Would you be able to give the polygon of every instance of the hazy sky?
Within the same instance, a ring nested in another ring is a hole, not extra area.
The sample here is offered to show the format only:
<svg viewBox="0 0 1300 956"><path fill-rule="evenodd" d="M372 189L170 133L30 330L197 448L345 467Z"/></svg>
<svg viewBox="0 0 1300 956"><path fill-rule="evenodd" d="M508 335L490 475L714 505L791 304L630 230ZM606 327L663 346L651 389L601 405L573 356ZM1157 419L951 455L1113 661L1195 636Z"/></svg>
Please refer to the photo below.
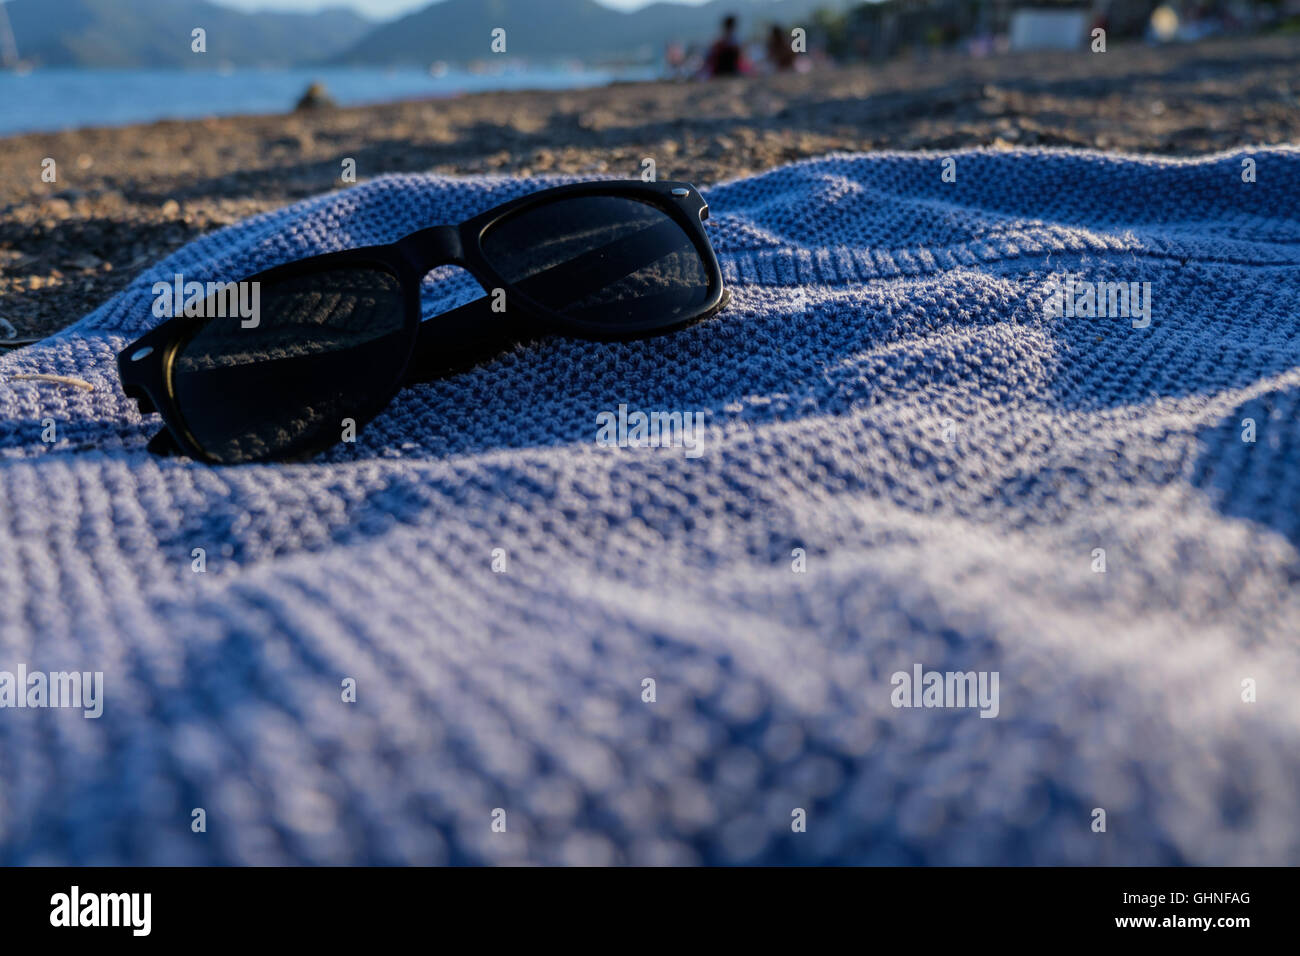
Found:
<svg viewBox="0 0 1300 956"><path fill-rule="evenodd" d="M310 11L330 7L346 6L375 19L391 18L427 6L432 0L214 0L222 5L247 10L283 10ZM653 0L596 0L610 7L632 9L647 4ZM675 0L677 2L700 3L705 0Z"/></svg>

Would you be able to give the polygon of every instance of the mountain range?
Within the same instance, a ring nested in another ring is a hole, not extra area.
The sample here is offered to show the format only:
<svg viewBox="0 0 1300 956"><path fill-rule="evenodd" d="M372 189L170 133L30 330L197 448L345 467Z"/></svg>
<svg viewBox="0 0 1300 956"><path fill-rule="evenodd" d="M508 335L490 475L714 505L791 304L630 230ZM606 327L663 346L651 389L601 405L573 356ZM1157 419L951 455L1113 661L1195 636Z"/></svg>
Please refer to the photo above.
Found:
<svg viewBox="0 0 1300 956"><path fill-rule="evenodd" d="M324 60L351 47L377 25L344 8L313 13L245 13L202 0L12 0L5 4L20 59L44 67L163 68L191 68L229 63L238 66L284 65ZM191 51L191 31L198 27L206 31L206 54Z"/></svg>
<svg viewBox="0 0 1300 956"><path fill-rule="evenodd" d="M435 59L456 62L489 57L493 29L505 28L506 53L525 57L595 59L631 55L657 55L668 41L705 43L714 36L725 13L739 14L745 33L768 21L790 24L819 7L843 6L835 0L716 0L698 5L657 2L630 12L613 9L592 0L442 0L390 23L378 26L350 48L332 58L334 62L357 64L426 64Z"/></svg>
<svg viewBox="0 0 1300 956"><path fill-rule="evenodd" d="M572 58L588 62L657 55L668 41L706 43L726 12L740 15L743 29L752 31L769 21L793 25L817 8L843 6L846 0L714 0L698 5L657 2L627 13L590 0L440 0L392 22L378 24L341 7L314 13L242 12L204 0L10 0L5 5L21 59L41 67L196 68L227 64L235 66L342 65L427 65L435 61L462 63L491 56L492 30L506 29L506 55L537 60ZM191 31L198 26L206 30L206 55L191 52Z"/></svg>

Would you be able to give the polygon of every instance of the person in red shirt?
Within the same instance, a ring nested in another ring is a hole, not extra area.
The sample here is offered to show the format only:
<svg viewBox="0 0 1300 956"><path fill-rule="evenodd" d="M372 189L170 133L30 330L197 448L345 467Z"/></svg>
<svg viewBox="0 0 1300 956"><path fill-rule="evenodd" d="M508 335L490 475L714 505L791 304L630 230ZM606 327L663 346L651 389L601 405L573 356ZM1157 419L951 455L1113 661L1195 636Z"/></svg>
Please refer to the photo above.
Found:
<svg viewBox="0 0 1300 956"><path fill-rule="evenodd" d="M733 15L727 15L722 22L722 35L710 48L705 61L704 72L708 77L732 76L751 72L751 66L745 57L742 47L736 38L737 18Z"/></svg>

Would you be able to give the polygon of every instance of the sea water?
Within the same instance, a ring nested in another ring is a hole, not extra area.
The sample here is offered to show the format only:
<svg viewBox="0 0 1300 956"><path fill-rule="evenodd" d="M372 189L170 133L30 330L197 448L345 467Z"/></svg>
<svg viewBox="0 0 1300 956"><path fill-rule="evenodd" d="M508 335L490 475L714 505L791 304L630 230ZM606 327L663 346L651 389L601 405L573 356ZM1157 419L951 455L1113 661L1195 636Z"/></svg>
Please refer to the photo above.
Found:
<svg viewBox="0 0 1300 956"><path fill-rule="evenodd" d="M574 66L541 67L512 64L479 73L449 67L436 70L409 68L238 69L207 71L68 69L38 69L28 72L0 71L0 136L26 132L225 115L279 113L291 110L311 82L321 82L341 106L453 95L484 90L533 89L562 89L601 85L617 80L652 79L654 68L597 69Z"/></svg>

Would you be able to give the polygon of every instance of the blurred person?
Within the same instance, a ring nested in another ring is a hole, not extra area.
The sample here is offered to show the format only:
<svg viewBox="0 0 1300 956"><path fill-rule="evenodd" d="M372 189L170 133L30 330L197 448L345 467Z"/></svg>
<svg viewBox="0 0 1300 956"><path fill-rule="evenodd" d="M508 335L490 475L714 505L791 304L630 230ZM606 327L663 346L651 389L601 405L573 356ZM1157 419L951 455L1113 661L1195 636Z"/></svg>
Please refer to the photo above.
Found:
<svg viewBox="0 0 1300 956"><path fill-rule="evenodd" d="M774 72L786 72L795 68L796 57L789 39L780 25L774 23L770 29L766 49L767 62Z"/></svg>
<svg viewBox="0 0 1300 956"><path fill-rule="evenodd" d="M671 41L665 46L664 62L668 75L675 78L681 77L687 62L687 52L680 42Z"/></svg>
<svg viewBox="0 0 1300 956"><path fill-rule="evenodd" d="M711 46L706 57L703 73L709 77L731 76L749 73L752 69L736 36L737 18L733 15L726 15L722 22L722 34Z"/></svg>

